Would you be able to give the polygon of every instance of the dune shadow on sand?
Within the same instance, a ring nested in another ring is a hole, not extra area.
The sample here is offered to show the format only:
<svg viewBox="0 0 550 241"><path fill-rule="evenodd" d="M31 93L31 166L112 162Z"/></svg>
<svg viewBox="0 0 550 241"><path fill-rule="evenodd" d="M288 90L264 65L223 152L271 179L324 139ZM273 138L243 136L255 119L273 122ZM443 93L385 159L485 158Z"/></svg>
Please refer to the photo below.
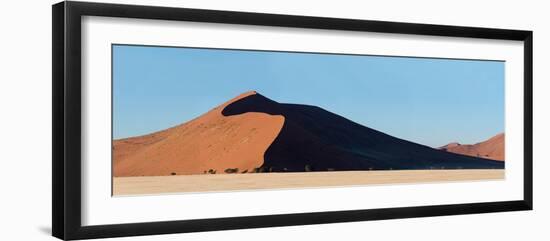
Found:
<svg viewBox="0 0 550 241"><path fill-rule="evenodd" d="M285 119L283 126L275 139L265 152L263 168L268 168L275 172L280 171L298 172L303 171L382 170L446 169L504 169L504 162L455 154L443 151L397 138L359 124L323 109L315 106L296 104L282 104L269 99L259 94L253 94L231 103L221 111L224 116L238 115L250 112L258 112L273 115L282 115Z"/></svg>

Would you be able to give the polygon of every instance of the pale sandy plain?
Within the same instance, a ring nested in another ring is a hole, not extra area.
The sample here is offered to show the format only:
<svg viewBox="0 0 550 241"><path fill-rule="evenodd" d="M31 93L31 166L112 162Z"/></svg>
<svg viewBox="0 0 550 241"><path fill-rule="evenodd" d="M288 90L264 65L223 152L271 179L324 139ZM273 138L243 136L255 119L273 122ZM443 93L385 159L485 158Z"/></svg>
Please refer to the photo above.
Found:
<svg viewBox="0 0 550 241"><path fill-rule="evenodd" d="M141 177L113 177L113 196L171 193L227 191L269 189L309 188L318 187L352 186L387 184L414 183L452 182L463 181L494 180L504 179L505 171L501 169L491 170L487 169L479 170L418 170L368 171L343 171L299 173L266 173L198 175L155 176Z"/></svg>

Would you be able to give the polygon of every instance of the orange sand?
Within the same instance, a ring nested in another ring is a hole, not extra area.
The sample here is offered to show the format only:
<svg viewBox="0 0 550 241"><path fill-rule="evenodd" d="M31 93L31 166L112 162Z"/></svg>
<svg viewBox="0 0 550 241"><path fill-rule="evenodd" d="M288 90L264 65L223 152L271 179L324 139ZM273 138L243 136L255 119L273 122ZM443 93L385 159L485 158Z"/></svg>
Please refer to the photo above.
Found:
<svg viewBox="0 0 550 241"><path fill-rule="evenodd" d="M496 160L505 161L505 134L501 133L485 141L476 144L470 145L464 145L456 143L452 143L440 148L447 151L459 154L477 157Z"/></svg>
<svg viewBox="0 0 550 241"><path fill-rule="evenodd" d="M263 164L265 151L269 147L280 131L284 122L284 117L280 115L271 115L264 113L257 113L253 112L230 116L224 116L220 113L226 106L240 99L257 93L252 91L241 95L184 124L161 131L147 135L118 140L113 142L113 171L115 177L136 176L157 176L187 174L201 174L211 169L222 174L227 168L238 168L238 172L249 172Z"/></svg>

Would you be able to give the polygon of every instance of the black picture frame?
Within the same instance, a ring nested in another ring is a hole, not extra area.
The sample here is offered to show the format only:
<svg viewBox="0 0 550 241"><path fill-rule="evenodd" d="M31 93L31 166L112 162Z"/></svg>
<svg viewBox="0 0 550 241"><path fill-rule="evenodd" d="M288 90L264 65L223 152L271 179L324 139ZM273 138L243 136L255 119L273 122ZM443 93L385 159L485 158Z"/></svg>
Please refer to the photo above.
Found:
<svg viewBox="0 0 550 241"><path fill-rule="evenodd" d="M53 119L52 192L52 232L55 237L65 240L176 233L283 226L420 217L510 211L532 210L533 206L532 172L533 168L532 155L532 126L533 108L532 97L533 35L531 31L452 26L330 18L192 9L66 1L52 5L52 22L53 26L52 41ZM360 31L386 33L460 37L523 41L524 45L524 190L523 199L509 201L409 207L289 214L156 222L141 222L136 219L136 223L92 226L82 226L81 221L81 127L81 16L95 16L184 21L307 28L318 29Z"/></svg>

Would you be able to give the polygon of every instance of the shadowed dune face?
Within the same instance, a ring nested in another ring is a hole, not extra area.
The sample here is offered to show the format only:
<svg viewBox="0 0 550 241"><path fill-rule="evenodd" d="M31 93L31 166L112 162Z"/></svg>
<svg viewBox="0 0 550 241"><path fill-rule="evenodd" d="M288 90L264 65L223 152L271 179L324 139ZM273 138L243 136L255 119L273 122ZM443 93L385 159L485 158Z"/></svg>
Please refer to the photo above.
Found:
<svg viewBox="0 0 550 241"><path fill-rule="evenodd" d="M441 149L450 152L465 155L484 158L502 161L506 160L505 159L505 134L501 133L485 141L471 145L467 144L451 143L440 148Z"/></svg>
<svg viewBox="0 0 550 241"><path fill-rule="evenodd" d="M251 171L263 164L263 157L266 150L279 133L285 117L258 112L251 112L233 116L223 116L220 111L231 103L255 94L255 92L249 92L239 96L199 117L181 125L148 135L118 140L113 141L113 171L115 177L130 176L155 176L189 174L198 174L210 171L223 174L226 169L232 169L237 172Z"/></svg>
<svg viewBox="0 0 550 241"><path fill-rule="evenodd" d="M280 104L259 94L255 94L231 103L222 110L223 116L237 116L247 113L264 113L284 117L284 123L277 137L265 152L263 167L276 171L315 171L338 170L374 170L407 169L503 169L505 164L496 161L460 155L439 150L396 138L370 128L361 125L318 107L306 105L292 104Z"/></svg>

